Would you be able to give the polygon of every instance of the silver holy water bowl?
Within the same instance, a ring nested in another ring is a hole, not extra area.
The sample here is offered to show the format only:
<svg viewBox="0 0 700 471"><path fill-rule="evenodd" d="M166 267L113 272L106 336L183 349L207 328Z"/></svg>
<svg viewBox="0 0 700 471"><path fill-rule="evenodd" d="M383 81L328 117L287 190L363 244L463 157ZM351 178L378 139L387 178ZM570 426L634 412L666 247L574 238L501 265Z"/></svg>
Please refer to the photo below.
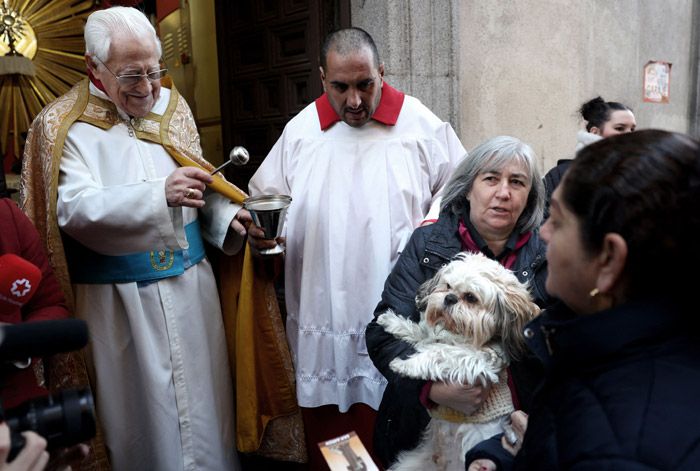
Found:
<svg viewBox="0 0 700 471"><path fill-rule="evenodd" d="M263 238L273 240L281 236L284 226L286 212L293 199L287 195L260 195L247 198L243 203L243 207L250 212L253 222L264 231L265 237ZM284 248L278 244L273 248L260 250L260 255L272 255L284 252Z"/></svg>

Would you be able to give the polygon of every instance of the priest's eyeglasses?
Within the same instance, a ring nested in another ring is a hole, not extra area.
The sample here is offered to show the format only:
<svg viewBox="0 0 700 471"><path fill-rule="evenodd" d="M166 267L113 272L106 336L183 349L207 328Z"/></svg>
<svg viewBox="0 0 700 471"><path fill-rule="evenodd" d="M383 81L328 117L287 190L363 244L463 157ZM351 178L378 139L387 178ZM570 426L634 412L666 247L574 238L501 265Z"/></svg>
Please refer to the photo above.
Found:
<svg viewBox="0 0 700 471"><path fill-rule="evenodd" d="M97 57L92 56L104 66L106 70L112 74L117 80L122 87L132 87L138 84L144 78L151 82L159 80L166 75L168 69L165 68L143 74L120 74L118 75L113 72Z"/></svg>

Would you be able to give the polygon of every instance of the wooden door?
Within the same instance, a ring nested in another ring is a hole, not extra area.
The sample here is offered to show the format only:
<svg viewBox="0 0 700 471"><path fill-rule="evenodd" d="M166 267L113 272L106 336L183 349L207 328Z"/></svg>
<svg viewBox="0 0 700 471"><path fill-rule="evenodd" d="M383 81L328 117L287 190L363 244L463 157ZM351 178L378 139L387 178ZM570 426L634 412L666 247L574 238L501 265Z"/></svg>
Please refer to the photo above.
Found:
<svg viewBox="0 0 700 471"><path fill-rule="evenodd" d="M221 106L222 139L225 159L236 144L246 147L250 153L251 160L245 167L228 167L226 177L246 191L249 180L280 135L286 122L323 92L319 76L319 58L320 44L325 35L335 28L350 26L349 0L216 0L217 36Z"/></svg>

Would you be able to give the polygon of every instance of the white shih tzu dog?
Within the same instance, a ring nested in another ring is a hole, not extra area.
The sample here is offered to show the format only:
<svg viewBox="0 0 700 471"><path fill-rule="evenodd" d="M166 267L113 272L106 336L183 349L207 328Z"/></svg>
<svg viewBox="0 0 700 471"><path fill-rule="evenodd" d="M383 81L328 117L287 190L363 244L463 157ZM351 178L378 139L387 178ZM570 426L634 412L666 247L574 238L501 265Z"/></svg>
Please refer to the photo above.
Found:
<svg viewBox="0 0 700 471"><path fill-rule="evenodd" d="M503 431L502 427L513 410L513 406L507 382L506 368L511 360L524 351L525 343L522 332L525 324L539 313L539 308L532 301L526 285L518 281L515 275L497 262L479 254L463 252L419 288L416 298L417 307L422 315L418 324L389 310L378 317L377 321L388 333L415 346L415 353L406 359L395 358L390 364L391 369L405 377L462 384L476 384L491 385L489 396L480 409L470 416L444 406L439 406L430 410L431 420L418 447L400 454L391 470L465 470L464 458L467 451L481 441Z"/></svg>

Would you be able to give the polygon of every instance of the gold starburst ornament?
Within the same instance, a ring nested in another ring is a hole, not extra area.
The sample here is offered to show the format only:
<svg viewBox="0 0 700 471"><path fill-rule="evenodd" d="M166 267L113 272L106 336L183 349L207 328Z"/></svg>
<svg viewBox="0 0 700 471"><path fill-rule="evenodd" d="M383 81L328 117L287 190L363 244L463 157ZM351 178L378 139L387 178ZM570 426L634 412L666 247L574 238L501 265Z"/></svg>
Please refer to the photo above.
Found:
<svg viewBox="0 0 700 471"><path fill-rule="evenodd" d="M83 28L87 17L95 8L94 0L3 0L0 9L0 161L10 148L15 157L19 158L21 134L27 130L33 119L45 105L64 93L85 76Z"/></svg>

